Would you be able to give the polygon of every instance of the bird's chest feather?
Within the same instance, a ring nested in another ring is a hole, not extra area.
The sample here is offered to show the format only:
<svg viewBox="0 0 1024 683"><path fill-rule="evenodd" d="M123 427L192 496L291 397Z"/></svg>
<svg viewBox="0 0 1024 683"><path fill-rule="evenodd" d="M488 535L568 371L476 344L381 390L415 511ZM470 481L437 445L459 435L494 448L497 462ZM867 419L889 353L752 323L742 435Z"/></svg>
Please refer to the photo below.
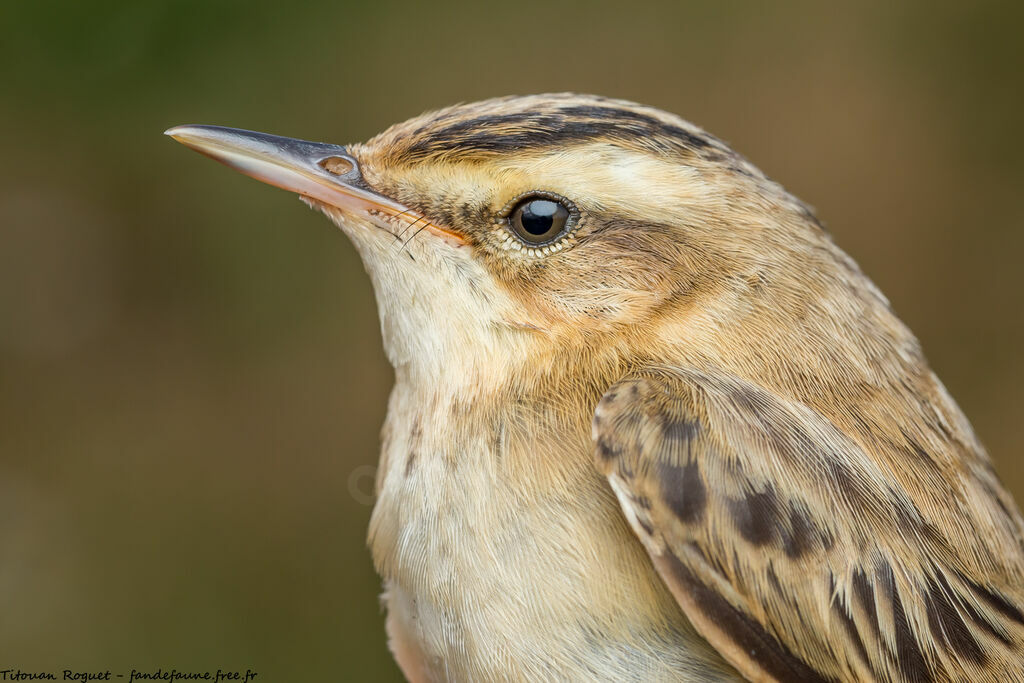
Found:
<svg viewBox="0 0 1024 683"><path fill-rule="evenodd" d="M420 395L399 385L391 397L370 539L375 563L385 582L388 626L393 648L407 676L433 680L589 678L593 679L675 679L718 680L719 664L679 611L622 518L615 502L591 468L586 435L567 428L553 429L535 414L528 430L518 417Z"/></svg>

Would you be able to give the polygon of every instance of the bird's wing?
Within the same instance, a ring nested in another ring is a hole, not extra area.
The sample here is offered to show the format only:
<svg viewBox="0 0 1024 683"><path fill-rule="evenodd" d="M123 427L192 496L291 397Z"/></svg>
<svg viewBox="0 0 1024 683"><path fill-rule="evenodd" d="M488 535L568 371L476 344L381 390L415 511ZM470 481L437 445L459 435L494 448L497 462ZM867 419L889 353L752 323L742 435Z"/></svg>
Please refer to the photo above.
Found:
<svg viewBox="0 0 1024 683"><path fill-rule="evenodd" d="M593 424L597 465L610 481L626 515L682 609L702 635L751 681L867 681L1024 680L1024 587L985 552L1020 558L1021 548L985 548L985 541L949 543L940 520L926 518L902 488L851 439L818 413L728 373L649 366L615 383L598 403ZM991 515L1011 514L991 503Z"/></svg>

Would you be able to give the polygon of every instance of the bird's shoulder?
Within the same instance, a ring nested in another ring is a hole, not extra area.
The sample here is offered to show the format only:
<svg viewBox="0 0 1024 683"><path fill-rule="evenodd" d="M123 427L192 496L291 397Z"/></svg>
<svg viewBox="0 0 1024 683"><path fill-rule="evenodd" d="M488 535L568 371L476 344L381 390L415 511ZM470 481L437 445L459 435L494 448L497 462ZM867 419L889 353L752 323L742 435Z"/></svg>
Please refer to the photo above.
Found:
<svg viewBox="0 0 1024 683"><path fill-rule="evenodd" d="M618 380L599 402L592 422L597 465L610 481L625 514L675 598L697 629L735 666L752 680L1024 680L1024 537L1020 515L996 479L983 452L957 453L963 442L949 435L948 453L927 463L893 466L894 457L914 458L912 446L903 455L879 452L887 441L866 441L812 407L724 371L651 365ZM926 494L947 491L942 507Z"/></svg>

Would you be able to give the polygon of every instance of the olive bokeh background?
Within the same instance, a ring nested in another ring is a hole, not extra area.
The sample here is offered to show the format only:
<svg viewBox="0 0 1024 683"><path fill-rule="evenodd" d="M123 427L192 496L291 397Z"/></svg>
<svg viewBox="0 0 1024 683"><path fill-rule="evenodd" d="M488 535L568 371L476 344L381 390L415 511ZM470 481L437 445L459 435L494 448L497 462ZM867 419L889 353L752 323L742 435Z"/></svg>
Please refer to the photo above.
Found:
<svg viewBox="0 0 1024 683"><path fill-rule="evenodd" d="M840 245L855 257L921 339L932 364L968 414L1009 487L1024 501L1024 291L1022 285L1024 141L1021 133L1024 4L1011 2L695 3L393 2L170 1L12 2L0 6L0 462L0 669L255 669L261 681L398 680L386 648L376 580L364 543L371 477L391 374L383 356L370 285L352 248L338 231L291 196L209 162L160 135L171 124L212 123L338 143L360 140L425 109L502 94L573 90L639 100L680 114L722 137L815 208Z"/></svg>

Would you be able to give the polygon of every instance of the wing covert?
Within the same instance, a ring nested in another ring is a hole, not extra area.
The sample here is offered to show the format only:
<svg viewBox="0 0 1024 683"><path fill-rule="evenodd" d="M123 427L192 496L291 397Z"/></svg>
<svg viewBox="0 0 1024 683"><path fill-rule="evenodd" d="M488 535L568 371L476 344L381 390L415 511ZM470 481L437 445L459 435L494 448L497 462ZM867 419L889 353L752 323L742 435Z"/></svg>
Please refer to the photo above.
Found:
<svg viewBox="0 0 1024 683"><path fill-rule="evenodd" d="M648 367L612 385L597 407L593 425L597 466L609 479L624 512L677 601L698 630L750 680L781 681L877 680L881 681L1024 680L1024 621L1022 588L981 540L971 547L951 543L940 520L919 509L905 489L852 439L815 411L727 373L668 367ZM1020 551L1009 550L1010 562L1020 569ZM993 500L991 515L1004 514ZM950 515L963 514L963 509L951 506Z"/></svg>

